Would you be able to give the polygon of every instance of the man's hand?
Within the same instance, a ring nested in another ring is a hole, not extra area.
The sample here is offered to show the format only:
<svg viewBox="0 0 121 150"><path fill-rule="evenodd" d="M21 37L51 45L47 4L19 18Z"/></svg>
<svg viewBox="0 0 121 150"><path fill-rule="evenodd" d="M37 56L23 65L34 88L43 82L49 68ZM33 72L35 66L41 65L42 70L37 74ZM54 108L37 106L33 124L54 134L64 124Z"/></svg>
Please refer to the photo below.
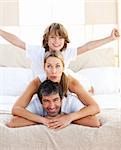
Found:
<svg viewBox="0 0 121 150"><path fill-rule="evenodd" d="M64 128L69 125L72 121L73 120L71 120L69 115L59 115L57 116L53 118L52 117L49 123L48 127L52 129L60 129Z"/></svg>

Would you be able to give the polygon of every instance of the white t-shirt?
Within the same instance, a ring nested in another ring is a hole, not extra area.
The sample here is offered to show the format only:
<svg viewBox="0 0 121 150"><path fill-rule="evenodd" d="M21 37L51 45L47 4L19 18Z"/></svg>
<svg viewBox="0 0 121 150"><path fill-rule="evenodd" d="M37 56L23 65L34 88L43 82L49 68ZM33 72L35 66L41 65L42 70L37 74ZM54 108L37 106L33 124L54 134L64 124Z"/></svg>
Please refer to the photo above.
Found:
<svg viewBox="0 0 121 150"><path fill-rule="evenodd" d="M76 96L69 92L68 91L68 95L65 99L65 96L62 101L61 112L62 113L68 114L71 113L79 111L80 109L84 107L83 103L80 101L79 100ZM31 102L29 104L26 109L33 113L43 116L46 116L47 114L47 113L43 108L41 103L40 102L38 97L36 95Z"/></svg>
<svg viewBox="0 0 121 150"><path fill-rule="evenodd" d="M42 47L38 45L32 45L26 44L26 56L31 60L32 64L33 77L38 76L42 82L43 81L46 79L46 74L44 70L44 63L45 49ZM91 86L90 82L83 77L84 76L78 75L78 77L75 73L75 76L73 72L68 69L67 69L69 65L71 60L75 59L77 56L77 48L67 48L66 50L62 52L63 56L64 56L65 70L66 75L70 74L71 75L75 78L79 80L82 85L83 85L86 90L86 91L90 90Z"/></svg>
<svg viewBox="0 0 121 150"><path fill-rule="evenodd" d="M39 75L41 80L44 80L46 75L45 76L44 65L44 61L45 49L38 45L32 45L26 44L26 56L31 60L32 64L32 68L33 74L34 76L38 76ZM64 57L65 69L65 71L67 67L68 68L70 61L76 58L77 54L77 49L75 48L76 49L72 48L74 49L71 48L67 48L66 50L62 52L62 53Z"/></svg>

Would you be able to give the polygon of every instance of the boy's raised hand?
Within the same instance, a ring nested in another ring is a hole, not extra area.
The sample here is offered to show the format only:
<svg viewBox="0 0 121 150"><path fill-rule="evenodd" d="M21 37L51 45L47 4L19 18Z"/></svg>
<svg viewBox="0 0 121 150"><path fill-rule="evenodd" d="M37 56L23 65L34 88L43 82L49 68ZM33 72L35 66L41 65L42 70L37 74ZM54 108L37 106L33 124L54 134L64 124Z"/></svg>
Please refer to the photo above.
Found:
<svg viewBox="0 0 121 150"><path fill-rule="evenodd" d="M111 33L111 36L113 40L115 40L119 38L120 37L119 30L115 28L114 28Z"/></svg>

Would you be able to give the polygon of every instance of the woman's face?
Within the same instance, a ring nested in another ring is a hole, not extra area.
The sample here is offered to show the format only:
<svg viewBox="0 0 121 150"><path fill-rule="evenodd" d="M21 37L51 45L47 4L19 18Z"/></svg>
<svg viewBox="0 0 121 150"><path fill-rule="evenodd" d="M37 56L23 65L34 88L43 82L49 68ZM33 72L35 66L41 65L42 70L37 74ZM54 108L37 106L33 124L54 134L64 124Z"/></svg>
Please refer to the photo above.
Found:
<svg viewBox="0 0 121 150"><path fill-rule="evenodd" d="M49 50L52 51L59 51L63 48L65 40L65 39L58 35L56 35L53 33L51 33L48 38L48 42Z"/></svg>
<svg viewBox="0 0 121 150"><path fill-rule="evenodd" d="M46 59L45 68L44 66L46 74L48 79L54 82L60 82L62 74L62 73L64 69L62 62L59 58L53 57L49 57Z"/></svg>

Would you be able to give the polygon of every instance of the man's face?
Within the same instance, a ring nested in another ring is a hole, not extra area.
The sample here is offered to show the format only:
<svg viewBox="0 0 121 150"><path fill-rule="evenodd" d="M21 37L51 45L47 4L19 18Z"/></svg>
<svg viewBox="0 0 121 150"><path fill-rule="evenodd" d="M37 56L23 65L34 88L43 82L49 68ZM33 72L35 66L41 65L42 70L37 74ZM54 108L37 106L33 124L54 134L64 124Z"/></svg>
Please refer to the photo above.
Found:
<svg viewBox="0 0 121 150"><path fill-rule="evenodd" d="M54 117L59 114L61 108L62 100L61 101L60 97L58 93L57 94L53 94L48 96L42 96L42 105L45 111L47 112L48 116Z"/></svg>

